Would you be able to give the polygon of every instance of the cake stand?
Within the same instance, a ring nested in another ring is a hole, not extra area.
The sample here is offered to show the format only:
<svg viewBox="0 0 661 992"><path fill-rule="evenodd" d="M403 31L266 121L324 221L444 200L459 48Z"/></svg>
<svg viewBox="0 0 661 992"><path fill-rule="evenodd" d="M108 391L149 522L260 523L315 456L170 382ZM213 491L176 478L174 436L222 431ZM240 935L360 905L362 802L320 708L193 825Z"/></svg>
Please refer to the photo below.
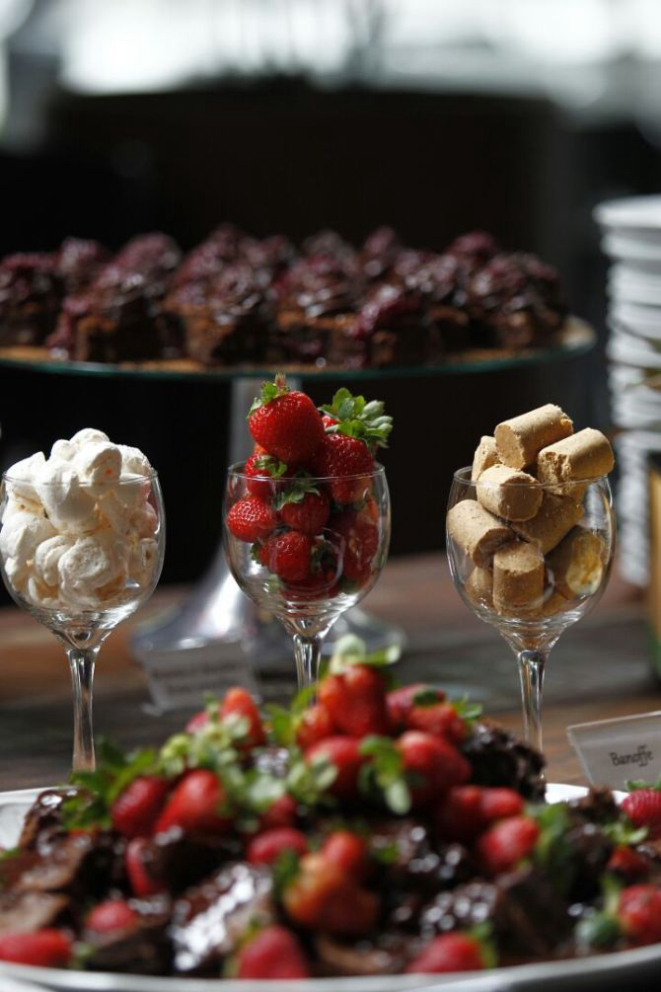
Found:
<svg viewBox="0 0 661 992"><path fill-rule="evenodd" d="M155 710L198 705L204 688L217 694L229 684L237 681L254 687L252 672L268 673L269 668L290 663L291 643L280 623L262 612L242 593L229 572L221 544L205 576L178 608L141 626L133 638L132 649L147 671ZM160 361L114 365L52 360L44 349L17 347L0 348L0 367L21 368L51 374L170 380L203 377L230 385L230 430L225 465L241 461L251 453L253 443L247 428L246 415L261 380L273 377L274 370L265 367L206 369L188 360ZM557 346L518 353L504 350L469 351L451 357L443 365L354 370L302 366L284 367L289 385L297 389L304 381L326 379L353 381L480 374L551 362L563 362L588 353L595 344L595 333L583 322L571 319ZM406 639L402 630L355 607L336 622L324 650L331 652L337 637L350 632L364 639L370 651L395 645L403 648Z"/></svg>

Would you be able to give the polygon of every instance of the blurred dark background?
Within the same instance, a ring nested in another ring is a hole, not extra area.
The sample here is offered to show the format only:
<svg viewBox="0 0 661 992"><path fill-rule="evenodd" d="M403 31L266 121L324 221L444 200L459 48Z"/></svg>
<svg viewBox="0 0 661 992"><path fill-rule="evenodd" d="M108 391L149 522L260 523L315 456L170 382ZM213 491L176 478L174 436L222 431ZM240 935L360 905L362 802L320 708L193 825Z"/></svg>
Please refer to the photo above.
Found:
<svg viewBox="0 0 661 992"><path fill-rule="evenodd" d="M492 232L506 248L532 250L560 269L571 310L594 324L603 340L605 265L591 213L596 203L611 196L658 191L661 126L661 6L656 2L597 0L495 0L491 3L447 0L128 0L0 0L0 187L3 193L0 253L53 248L68 234L95 238L114 248L139 231L166 230L188 249L221 221L230 220L259 236L281 231L296 239L328 226L357 243L374 227L389 223L412 245L442 250L456 235L477 227ZM161 472L170 521L165 581L192 580L204 571L220 535L220 497L227 455L229 386L218 382L94 378L0 368L0 460L3 466L88 424L144 449ZM468 461L479 436L499 420L548 400L562 403L581 426L609 427L603 355L600 347L582 359L501 372L355 383L356 389L384 398L397 423L387 461L395 514L393 553L428 550L442 544L444 504L452 469ZM308 389L323 402L339 383L328 380Z"/></svg>

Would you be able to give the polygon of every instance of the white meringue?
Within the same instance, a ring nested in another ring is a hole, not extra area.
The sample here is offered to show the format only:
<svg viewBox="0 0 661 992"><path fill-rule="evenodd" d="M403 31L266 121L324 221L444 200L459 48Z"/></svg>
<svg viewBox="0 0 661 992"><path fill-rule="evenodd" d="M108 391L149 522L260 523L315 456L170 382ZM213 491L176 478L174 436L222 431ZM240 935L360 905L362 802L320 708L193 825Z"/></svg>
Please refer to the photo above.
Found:
<svg viewBox="0 0 661 992"><path fill-rule="evenodd" d="M4 558L13 558L25 564L32 559L36 548L42 541L54 536L56 532L49 520L42 516L36 516L30 513L21 512L13 515L9 521L3 525L0 535L0 552Z"/></svg>
<svg viewBox="0 0 661 992"><path fill-rule="evenodd" d="M72 461L79 449L67 439L60 439L55 441L51 448L50 457L52 459L67 461Z"/></svg>
<svg viewBox="0 0 661 992"><path fill-rule="evenodd" d="M0 535L0 546L6 578L11 588L36 607L71 611L108 609L135 601L141 593L150 591L156 580L156 570L159 563L158 515L149 501L152 489L147 478L153 471L148 460L139 449L113 444L104 432L86 427L69 440L61 439L53 444L48 461L40 451L9 469Z"/></svg>
<svg viewBox="0 0 661 992"><path fill-rule="evenodd" d="M111 439L102 431L92 428L83 428L70 438L70 444L79 449L87 445L107 442Z"/></svg>
<svg viewBox="0 0 661 992"><path fill-rule="evenodd" d="M74 460L73 464L85 488L94 495L100 496L115 487L119 479L122 466L122 457L118 447L110 442L100 442L86 445L79 450Z"/></svg>
<svg viewBox="0 0 661 992"><path fill-rule="evenodd" d="M94 512L95 504L94 497L81 486L79 476L71 467L71 463L49 460L37 474L34 485L38 496L42 503L49 518L57 529L65 531L78 532L89 530L95 526Z"/></svg>
<svg viewBox="0 0 661 992"><path fill-rule="evenodd" d="M59 580L59 561L63 554L73 546L74 538L66 534L56 534L56 535L40 543L34 554L34 569L37 576L48 586L56 586Z"/></svg>
<svg viewBox="0 0 661 992"><path fill-rule="evenodd" d="M8 477L7 484L8 494L17 498L21 497L33 501L39 501L33 483L36 473L45 465L46 461L44 454L40 451L14 464L6 473Z"/></svg>
<svg viewBox="0 0 661 992"><path fill-rule="evenodd" d="M133 447L119 444L118 447L121 453L122 459L122 472L132 474L144 476L148 476L153 473L153 469L148 459L140 449Z"/></svg>

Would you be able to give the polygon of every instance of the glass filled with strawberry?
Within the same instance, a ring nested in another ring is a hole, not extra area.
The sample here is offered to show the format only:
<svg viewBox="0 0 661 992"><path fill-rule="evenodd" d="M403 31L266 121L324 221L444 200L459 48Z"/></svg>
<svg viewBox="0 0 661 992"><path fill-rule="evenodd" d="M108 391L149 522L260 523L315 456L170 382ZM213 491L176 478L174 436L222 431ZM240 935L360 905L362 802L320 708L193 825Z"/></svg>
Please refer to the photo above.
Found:
<svg viewBox="0 0 661 992"><path fill-rule="evenodd" d="M361 600L372 589L386 561L390 536L390 500L384 468L374 459L377 448L385 445L393 423L379 401L368 402L343 388L336 393L331 404L318 409L305 393L287 388L284 377L278 376L274 383L266 383L248 414L248 425L256 446L247 461L229 468L224 511L225 548L231 571L240 587L261 608L276 617L293 636L300 688L316 680L323 637L341 614Z"/></svg>

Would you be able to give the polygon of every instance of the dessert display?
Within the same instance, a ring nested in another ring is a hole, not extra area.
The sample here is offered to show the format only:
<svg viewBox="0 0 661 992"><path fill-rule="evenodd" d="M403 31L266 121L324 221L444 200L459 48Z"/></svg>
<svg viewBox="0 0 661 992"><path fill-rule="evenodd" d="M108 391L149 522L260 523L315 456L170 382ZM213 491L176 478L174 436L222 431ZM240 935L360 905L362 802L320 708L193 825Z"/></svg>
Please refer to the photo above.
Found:
<svg viewBox="0 0 661 992"><path fill-rule="evenodd" d="M26 964L136 974L262 979L460 972L616 951L661 941L661 791L641 786L618 806L609 790L598 789L575 801L545 804L541 755L503 730L482 720L479 707L449 698L435 685L394 686L384 656L366 656L363 645L352 638L340 644L312 702L308 690L287 709L271 706L263 715L244 688L231 688L220 702L212 701L161 747L128 753L106 743L96 772L74 775L68 787L42 792L27 814L18 844L0 860L0 960Z"/></svg>
<svg viewBox="0 0 661 992"><path fill-rule="evenodd" d="M610 535L590 526L583 500L590 484L611 471L615 463L610 443L602 433L589 427L574 434L572 421L558 406L549 404L496 425L494 435L483 436L475 452L471 472L472 493L452 506L447 517L448 535L479 573L473 577L467 575L463 589L477 608L520 619L550 617L574 609L599 590L611 556Z"/></svg>
<svg viewBox="0 0 661 992"><path fill-rule="evenodd" d="M104 432L86 427L68 440L56 440L47 459L41 451L13 465L5 475L5 499L1 517L0 548L5 578L13 594L37 609L72 612L105 610L139 598L153 587L159 566L158 517L152 504L150 478L155 474L146 456L136 448L112 443Z"/></svg>
<svg viewBox="0 0 661 992"><path fill-rule="evenodd" d="M300 684L315 678L322 637L341 613L358 602L374 585L386 560L390 533L389 497L383 468L374 461L377 449L386 445L393 419L384 412L383 403L354 396L345 388L338 390L330 403L318 409L304 392L289 389L282 374L265 384L248 413L248 426L256 448L245 463L229 469L225 507L225 547L231 571L244 592L281 622L295 637L297 652L307 650L305 662L297 655Z"/></svg>
<svg viewBox="0 0 661 992"><path fill-rule="evenodd" d="M332 231L322 231L296 246L283 236L256 239L226 223L185 256L166 234L138 235L113 256L96 243L69 239L53 254L14 254L0 262L0 345L45 345L54 357L96 362L141 361L184 357L204 367L245 365L338 367L351 368L435 365L468 349L504 349L512 352L555 344L568 316L556 271L531 254L504 252L489 235L477 231L457 238L442 254L408 247L388 227L375 230L358 250Z"/></svg>

